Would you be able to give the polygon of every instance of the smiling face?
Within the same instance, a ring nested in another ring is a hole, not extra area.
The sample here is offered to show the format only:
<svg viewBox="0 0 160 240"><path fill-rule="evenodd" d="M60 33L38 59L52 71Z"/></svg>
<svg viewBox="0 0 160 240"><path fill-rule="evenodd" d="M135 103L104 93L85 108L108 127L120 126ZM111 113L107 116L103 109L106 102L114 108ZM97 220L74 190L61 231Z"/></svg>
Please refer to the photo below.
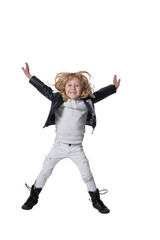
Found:
<svg viewBox="0 0 160 240"><path fill-rule="evenodd" d="M82 87L81 83L79 79L75 77L76 78L73 78L66 83L65 88L65 92L68 98L75 100L76 99L80 97L82 93Z"/></svg>

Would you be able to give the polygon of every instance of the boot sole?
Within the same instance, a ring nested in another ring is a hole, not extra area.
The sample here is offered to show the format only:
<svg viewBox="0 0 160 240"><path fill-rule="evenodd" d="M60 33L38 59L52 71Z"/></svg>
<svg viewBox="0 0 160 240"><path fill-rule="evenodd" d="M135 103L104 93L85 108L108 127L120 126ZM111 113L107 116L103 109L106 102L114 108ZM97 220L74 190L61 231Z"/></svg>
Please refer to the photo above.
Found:
<svg viewBox="0 0 160 240"><path fill-rule="evenodd" d="M25 210L30 210L34 207L31 208L27 208L22 206L22 209Z"/></svg>
<svg viewBox="0 0 160 240"><path fill-rule="evenodd" d="M37 204L33 205L32 207L28 207L24 205L21 207L23 210L30 210Z"/></svg>
<svg viewBox="0 0 160 240"><path fill-rule="evenodd" d="M110 212L109 208L108 210L107 208L106 212L101 211L95 207L93 208L97 209L100 213L105 214L111 213Z"/></svg>

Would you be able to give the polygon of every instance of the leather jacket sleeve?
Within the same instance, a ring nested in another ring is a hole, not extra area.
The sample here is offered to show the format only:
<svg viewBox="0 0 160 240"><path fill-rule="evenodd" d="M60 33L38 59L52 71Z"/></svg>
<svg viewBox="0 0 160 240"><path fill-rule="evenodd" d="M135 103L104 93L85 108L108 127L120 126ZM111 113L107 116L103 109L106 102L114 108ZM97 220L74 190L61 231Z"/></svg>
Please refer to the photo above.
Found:
<svg viewBox="0 0 160 240"><path fill-rule="evenodd" d="M54 97L54 95L57 93L53 93L53 92L52 88L51 88L46 85L35 76L32 76L29 81L29 83L30 83L42 94L50 100L53 101Z"/></svg>
<svg viewBox="0 0 160 240"><path fill-rule="evenodd" d="M113 94L116 93L116 87L112 84L99 90L93 93L93 95L96 97L92 99L93 103L96 103Z"/></svg>

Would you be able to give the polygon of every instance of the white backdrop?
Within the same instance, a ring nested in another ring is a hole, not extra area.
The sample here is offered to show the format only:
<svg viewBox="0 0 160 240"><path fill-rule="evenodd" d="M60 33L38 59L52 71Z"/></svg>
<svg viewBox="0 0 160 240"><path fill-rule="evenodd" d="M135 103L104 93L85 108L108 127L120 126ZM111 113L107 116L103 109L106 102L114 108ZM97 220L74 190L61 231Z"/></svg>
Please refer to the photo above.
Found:
<svg viewBox="0 0 160 240"><path fill-rule="evenodd" d="M159 23L160 19L158 0L147 1L141 0L105 0L44 0L16 0L14 1L8 0L0 2L1 43L0 48L1 84L0 104L1 112L1 166L0 171L1 193L0 201L1 207L1 233L3 240L14 239L20 240L37 239L71 239L107 239L111 240L122 239L150 239L159 240L160 236L158 229L160 212L159 175L159 67L160 46ZM39 204L30 211L21 210L21 206L30 194L24 185L25 181L31 186L40 171L43 162L53 143L55 135L55 130L54 126L42 129L50 108L50 101L45 98L35 89L30 85L21 68L27 61L30 65L31 74L35 75L45 83L54 83L54 78L57 73L63 71L75 71L85 70L91 73L93 77L92 81L96 90L112 83L115 73L121 80L121 84L116 94L96 104L97 124L95 132L91 136L91 128L87 126L84 142L84 149L89 160L94 177L99 189L108 188L108 193L101 198L111 211L109 215L102 215L92 208L86 188L75 165L68 159L59 163L46 184L40 196Z"/></svg>

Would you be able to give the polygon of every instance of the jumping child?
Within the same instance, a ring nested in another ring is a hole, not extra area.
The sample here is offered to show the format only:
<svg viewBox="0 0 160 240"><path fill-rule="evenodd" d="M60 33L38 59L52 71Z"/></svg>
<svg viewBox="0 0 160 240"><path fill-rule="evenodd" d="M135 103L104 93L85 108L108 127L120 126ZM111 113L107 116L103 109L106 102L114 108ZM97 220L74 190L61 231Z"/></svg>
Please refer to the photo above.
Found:
<svg viewBox="0 0 160 240"><path fill-rule="evenodd" d="M41 93L51 101L51 106L48 117L45 123L44 128L52 125L56 125L56 135L54 143L43 164L43 167L38 176L35 182L30 189L30 195L26 202L23 204L22 209L29 210L33 208L38 202L39 195L48 178L51 174L56 164L61 160L65 158L71 159L78 167L82 178L87 187L88 192L91 198L92 204L100 213L109 213L110 211L104 204L100 198L100 192L95 183L90 167L89 162L83 150L82 144L85 131L85 125L90 125L94 129L96 126L96 117L94 104L102 100L112 94L115 93L120 84L120 78L117 82L117 76L115 75L112 84L99 90L100 91L93 92L91 85L88 79L92 76L86 71L81 71L73 73L65 72L58 73L55 78L55 87L59 92L54 92L50 87L46 85L35 76L31 76L28 63L27 62L25 68L21 67L23 71L28 78L30 83ZM85 76L88 75L88 78Z"/></svg>

